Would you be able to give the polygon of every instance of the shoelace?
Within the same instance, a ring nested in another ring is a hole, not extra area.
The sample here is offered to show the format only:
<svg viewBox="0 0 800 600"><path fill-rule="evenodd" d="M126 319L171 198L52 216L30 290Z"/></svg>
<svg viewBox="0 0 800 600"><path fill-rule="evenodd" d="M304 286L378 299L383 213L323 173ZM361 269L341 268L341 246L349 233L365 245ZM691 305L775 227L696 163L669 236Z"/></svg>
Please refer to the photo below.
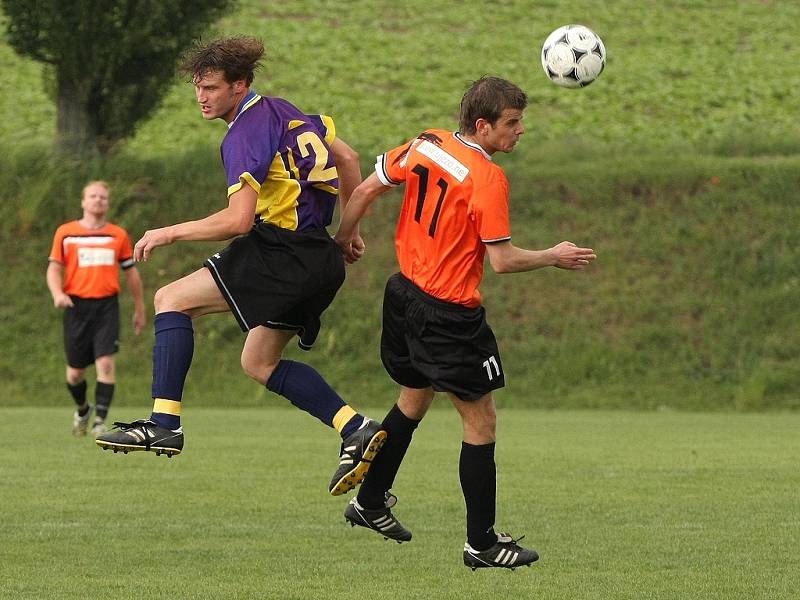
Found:
<svg viewBox="0 0 800 600"><path fill-rule="evenodd" d="M141 419L130 423L115 421L113 424L113 426L124 431L141 427L143 427L151 422Z"/></svg>
<svg viewBox="0 0 800 600"><path fill-rule="evenodd" d="M525 534L516 539L509 534L503 533L501 531L500 536L504 537L509 538L509 541L502 541L498 540L498 543L503 544L507 544L515 546L521 548L518 543L525 538Z"/></svg>

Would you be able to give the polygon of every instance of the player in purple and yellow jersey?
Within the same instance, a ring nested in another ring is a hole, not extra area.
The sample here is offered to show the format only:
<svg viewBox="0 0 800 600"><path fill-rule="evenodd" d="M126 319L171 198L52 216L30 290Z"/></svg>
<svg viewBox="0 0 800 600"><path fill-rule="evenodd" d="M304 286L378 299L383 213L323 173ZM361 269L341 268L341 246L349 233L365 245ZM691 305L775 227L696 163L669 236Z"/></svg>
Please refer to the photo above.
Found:
<svg viewBox="0 0 800 600"><path fill-rule="evenodd" d="M345 279L345 258L324 227L330 224L338 196L343 206L361 179L358 155L336 135L332 118L306 114L282 98L261 96L250 88L264 51L262 42L250 37L232 37L196 46L187 56L182 69L191 77L204 120L223 119L229 127L220 149L228 184L228 206L202 219L147 231L133 248L136 261L147 260L153 249L181 240L224 240L237 236L227 247L206 260L204 267L158 290L155 296L155 342L153 354L153 411L148 419L118 424L118 429L96 439L99 446L117 451L150 450L170 456L183 450L183 434L180 423L182 388L193 357L192 319L206 314L230 311L247 334L240 362L247 375L338 431L343 439L340 463L328 490L336 496L358 485L387 435L379 424L356 413L308 364L282 359L283 349L296 334L301 348L310 350L320 330L320 317Z"/></svg>

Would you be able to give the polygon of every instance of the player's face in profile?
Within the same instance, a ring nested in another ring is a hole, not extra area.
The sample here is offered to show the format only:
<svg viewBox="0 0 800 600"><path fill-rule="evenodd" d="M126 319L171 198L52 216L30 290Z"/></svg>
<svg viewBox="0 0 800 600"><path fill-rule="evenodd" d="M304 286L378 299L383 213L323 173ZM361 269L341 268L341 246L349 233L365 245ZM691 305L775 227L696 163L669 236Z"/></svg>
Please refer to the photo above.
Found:
<svg viewBox="0 0 800 600"><path fill-rule="evenodd" d="M105 186L98 184L92 184L85 189L83 195L81 205L82 209L96 216L103 216L108 212L110 201L110 195L108 190Z"/></svg>
<svg viewBox="0 0 800 600"><path fill-rule="evenodd" d="M204 119L209 120L220 118L229 123L233 118L240 99L236 91L241 82L230 83L226 81L222 71L209 71L203 75L195 77L193 81L197 99L201 109L201 113Z"/></svg>
<svg viewBox="0 0 800 600"><path fill-rule="evenodd" d="M515 109L504 109L494 125L489 125L487 140L487 144L491 146L494 150L507 153L513 150L520 137L524 132L524 128L522 124L523 111Z"/></svg>

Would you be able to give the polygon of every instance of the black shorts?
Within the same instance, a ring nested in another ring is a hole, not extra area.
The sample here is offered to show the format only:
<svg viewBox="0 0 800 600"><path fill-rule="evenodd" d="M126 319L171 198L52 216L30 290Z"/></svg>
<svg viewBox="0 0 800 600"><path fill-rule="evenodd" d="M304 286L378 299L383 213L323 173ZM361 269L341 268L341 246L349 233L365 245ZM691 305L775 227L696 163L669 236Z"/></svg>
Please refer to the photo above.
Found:
<svg viewBox="0 0 800 600"><path fill-rule="evenodd" d="M485 318L484 307L471 308L439 300L426 293L398 272L389 279L386 286L383 307L383 328L381 342L381 359L387 371L394 381L406 387L421 389L429 386L438 391L448 392L463 400L476 400L493 390L504 386L504 375L495 337Z"/></svg>
<svg viewBox="0 0 800 600"><path fill-rule="evenodd" d="M299 232L288 230L266 223L259 223L247 234L234 240L228 247L207 259L204 264L208 268L241 328L244 332L259 326L298 331L300 348L311 349L321 327L320 316L333 300L345 277L344 259L340 249L325 229Z"/></svg>
<svg viewBox="0 0 800 600"><path fill-rule="evenodd" d="M74 306L65 309L63 320L64 346L67 358L67 362L70 367L82 369L94 363L97 357L111 355L119 350L119 340L120 318L118 298L117 295L98 299L85 299L70 295Z"/></svg>

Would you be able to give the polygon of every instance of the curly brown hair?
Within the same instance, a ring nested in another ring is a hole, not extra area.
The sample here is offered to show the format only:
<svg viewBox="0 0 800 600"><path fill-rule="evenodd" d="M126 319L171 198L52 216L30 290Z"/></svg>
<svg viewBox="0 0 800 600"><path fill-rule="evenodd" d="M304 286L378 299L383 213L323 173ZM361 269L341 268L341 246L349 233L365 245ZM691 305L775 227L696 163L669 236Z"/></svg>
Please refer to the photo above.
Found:
<svg viewBox="0 0 800 600"><path fill-rule="evenodd" d="M476 130L476 120L482 118L494 125L505 109L511 109L524 110L527 105L527 96L518 86L506 80L492 76L484 76L473 83L463 96L461 103L459 122L459 132L466 134L474 134Z"/></svg>
<svg viewBox="0 0 800 600"><path fill-rule="evenodd" d="M261 60L264 55L264 46L262 41L252 36L235 36L207 42L197 41L193 47L185 54L181 66L181 72L188 75L192 82L213 71L221 71L224 75L225 80L229 83L245 79L249 88L254 78L254 71L261 66Z"/></svg>

